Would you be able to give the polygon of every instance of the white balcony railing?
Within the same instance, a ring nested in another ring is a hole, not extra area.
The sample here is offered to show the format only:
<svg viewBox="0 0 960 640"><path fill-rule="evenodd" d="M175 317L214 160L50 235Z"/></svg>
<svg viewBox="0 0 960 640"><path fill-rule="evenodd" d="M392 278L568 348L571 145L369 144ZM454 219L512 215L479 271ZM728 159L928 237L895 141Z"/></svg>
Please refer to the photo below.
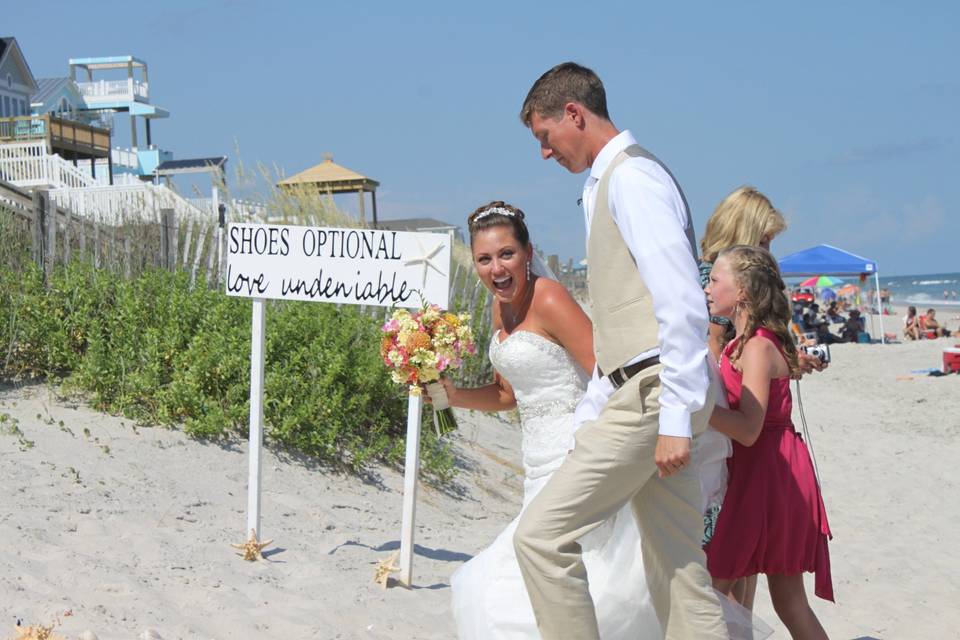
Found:
<svg viewBox="0 0 960 640"><path fill-rule="evenodd" d="M78 88L88 103L103 102L122 100L148 100L148 83L129 79L123 80L103 80L88 82L77 82Z"/></svg>
<svg viewBox="0 0 960 640"><path fill-rule="evenodd" d="M112 160L113 164L123 167L135 169L139 169L139 163L136 151L128 149L114 148L111 150Z"/></svg>

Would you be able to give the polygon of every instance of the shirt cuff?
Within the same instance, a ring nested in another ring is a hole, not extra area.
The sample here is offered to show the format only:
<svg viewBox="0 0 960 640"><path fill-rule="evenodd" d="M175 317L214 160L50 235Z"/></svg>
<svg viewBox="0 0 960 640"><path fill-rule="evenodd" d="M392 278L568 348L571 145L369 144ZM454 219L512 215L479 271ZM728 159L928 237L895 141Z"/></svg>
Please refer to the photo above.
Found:
<svg viewBox="0 0 960 640"><path fill-rule="evenodd" d="M680 407L668 407L661 405L659 417L659 435L692 438L691 415L687 409Z"/></svg>

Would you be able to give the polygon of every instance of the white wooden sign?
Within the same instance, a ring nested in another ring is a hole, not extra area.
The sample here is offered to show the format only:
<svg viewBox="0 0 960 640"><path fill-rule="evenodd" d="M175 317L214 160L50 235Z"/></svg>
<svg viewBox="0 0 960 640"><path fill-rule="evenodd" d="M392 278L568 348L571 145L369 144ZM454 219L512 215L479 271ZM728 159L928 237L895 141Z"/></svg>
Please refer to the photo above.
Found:
<svg viewBox="0 0 960 640"><path fill-rule="evenodd" d="M443 308L449 305L449 267L451 259L451 238L444 234L361 229L327 228L261 224L231 224L227 231L227 260L226 293L235 296L418 308L426 300Z"/></svg>
<svg viewBox="0 0 960 640"><path fill-rule="evenodd" d="M449 267L451 263L451 237L444 234L261 224L231 223L227 230L226 295L252 298L251 382L249 428L250 444L247 533L252 529L263 539L260 524L261 466L263 406L265 299L294 300L418 308L426 301L446 309L449 305ZM422 397L410 394L408 405L404 490L401 527L400 582L410 586L412 582L413 536L419 462Z"/></svg>

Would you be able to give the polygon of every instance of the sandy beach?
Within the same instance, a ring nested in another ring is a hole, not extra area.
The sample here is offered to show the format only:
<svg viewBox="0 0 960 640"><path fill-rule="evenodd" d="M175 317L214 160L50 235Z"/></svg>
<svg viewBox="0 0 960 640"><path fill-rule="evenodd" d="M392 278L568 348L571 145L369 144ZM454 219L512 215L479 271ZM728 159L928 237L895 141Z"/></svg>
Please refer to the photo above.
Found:
<svg viewBox="0 0 960 640"><path fill-rule="evenodd" d="M10 544L0 563L0 638L15 637L16 619L32 625L60 619L59 634L71 639L90 629L102 640L140 637L150 628L166 639L183 638L453 638L448 576L463 562L483 548L514 515L520 502L519 431L506 417L464 413L455 443L461 471L452 488L421 487L417 516L415 588L381 588L372 582L375 564L399 547L402 474L382 468L364 477L336 474L307 460L270 450L264 454L263 537L275 539L263 562L244 562L229 545L245 539L247 462L245 442L212 444L193 441L178 431L134 425L131 421L98 413L46 384L0 389L0 414L7 415L0 438L0 472L7 490L0 511L0 536ZM955 552L955 521L960 514L960 484L955 467L960 454L960 376L933 377L913 372L940 366L942 349L958 341L945 339L888 345L834 345L832 367L800 382L803 404L834 536L831 548L837 604L813 600L813 606L833 639L960 638L960 561ZM789 637L773 612L762 578L756 611L776 630L774 638Z"/></svg>

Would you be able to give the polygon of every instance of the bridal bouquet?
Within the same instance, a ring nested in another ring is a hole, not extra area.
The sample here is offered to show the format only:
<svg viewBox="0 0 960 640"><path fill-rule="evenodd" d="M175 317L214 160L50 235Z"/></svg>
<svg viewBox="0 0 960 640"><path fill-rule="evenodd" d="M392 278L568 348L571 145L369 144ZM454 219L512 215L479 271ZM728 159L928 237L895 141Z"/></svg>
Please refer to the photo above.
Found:
<svg viewBox="0 0 960 640"><path fill-rule="evenodd" d="M421 393L421 384L426 386L434 407L434 420L439 436L456 430L456 423L443 387L439 382L441 374L448 369L461 367L464 355L476 353L472 330L469 324L469 315L444 312L436 305L430 305L413 312L399 308L382 327L383 334L380 351L384 363L392 369L391 376L396 383L409 385L411 394Z"/></svg>

